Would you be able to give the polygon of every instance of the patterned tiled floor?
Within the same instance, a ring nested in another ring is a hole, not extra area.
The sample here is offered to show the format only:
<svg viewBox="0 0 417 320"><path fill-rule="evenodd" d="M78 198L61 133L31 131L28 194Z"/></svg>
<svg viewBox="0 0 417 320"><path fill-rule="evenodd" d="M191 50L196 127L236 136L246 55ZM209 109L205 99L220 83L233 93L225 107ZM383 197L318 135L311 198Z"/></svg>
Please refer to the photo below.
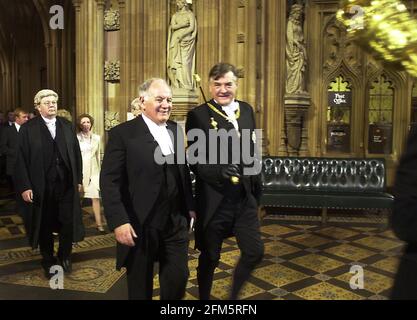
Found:
<svg viewBox="0 0 417 320"><path fill-rule="evenodd" d="M328 224L323 226L317 216L298 215L267 215L262 222L262 236L265 246L265 257L241 292L241 299L290 300L329 300L388 299L390 291L403 245L392 233L384 227L385 220L379 216L377 220L370 216L346 217L340 216L330 217ZM86 207L84 218L88 233L86 240L77 244L74 250L74 271L66 280L61 298L76 299L74 292L86 299L118 299L113 289L125 281L125 273L114 270L114 239L112 234L100 235L95 232L90 207ZM29 287L33 290L39 290L39 298L54 298L56 291L44 289L50 286L43 276L39 267L39 253L21 244L24 236L24 232L21 219L9 211L6 204L2 208L0 202L0 299L7 297L6 289L18 291ZM220 263L215 272L212 294L212 299L226 299L230 288L232 271L239 257L239 252L234 237L224 241ZM191 240L189 252L190 276L185 299L198 299L196 269L199 252L192 249L195 243ZM352 289L351 284L356 275L351 269L363 271L363 288ZM154 298L159 300L159 284L157 274L154 280ZM8 248L3 247L8 242ZM16 242L16 246L9 245Z"/></svg>

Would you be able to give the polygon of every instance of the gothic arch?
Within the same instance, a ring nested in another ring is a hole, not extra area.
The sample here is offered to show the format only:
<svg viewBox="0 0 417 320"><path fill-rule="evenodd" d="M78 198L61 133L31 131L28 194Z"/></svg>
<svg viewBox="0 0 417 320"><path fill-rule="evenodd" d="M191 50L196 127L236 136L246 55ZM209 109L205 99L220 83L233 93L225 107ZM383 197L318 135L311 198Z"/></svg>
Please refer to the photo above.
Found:
<svg viewBox="0 0 417 320"><path fill-rule="evenodd" d="M338 66L334 67L334 70L329 73L324 79L324 88L327 88L328 84L336 77L340 75L343 75L347 81L351 82L353 88L360 88L361 81L358 77L348 65L342 60L339 64Z"/></svg>
<svg viewBox="0 0 417 320"><path fill-rule="evenodd" d="M393 86L394 89L397 90L406 86L407 85L407 81L406 76L404 72L393 71L389 69L381 68L377 70L376 70L371 74L367 77L367 79L366 88L369 89L370 84L376 79L380 76L385 74L392 82Z"/></svg>
<svg viewBox="0 0 417 320"><path fill-rule="evenodd" d="M49 24L49 20L48 16L49 12L46 10L45 5L45 1L41 0L33 0L33 3L37 11L38 15L39 15L43 30L45 45L50 43L51 41L50 31Z"/></svg>

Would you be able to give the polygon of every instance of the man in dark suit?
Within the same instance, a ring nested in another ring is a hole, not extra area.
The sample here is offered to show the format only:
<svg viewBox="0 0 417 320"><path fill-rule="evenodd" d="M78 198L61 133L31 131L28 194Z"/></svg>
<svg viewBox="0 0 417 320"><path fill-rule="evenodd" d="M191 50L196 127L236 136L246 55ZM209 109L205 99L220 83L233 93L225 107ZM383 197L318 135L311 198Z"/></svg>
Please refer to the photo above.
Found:
<svg viewBox="0 0 417 320"><path fill-rule="evenodd" d="M0 149L0 184L6 177L6 156ZM4 129L6 126L6 118L4 112L0 111L0 140L2 136Z"/></svg>
<svg viewBox="0 0 417 320"><path fill-rule="evenodd" d="M184 296L188 275L188 219L194 216L190 174L185 159L184 137L181 128L174 122L168 120L172 109L172 91L163 79L150 79L141 85L139 92L142 105L142 114L134 119L119 125L111 130L102 165L100 180L104 211L110 229L114 231L117 242L117 270L124 266L127 270L128 293L129 299L152 299L153 283L153 269L154 261L159 261L160 299L180 299Z"/></svg>
<svg viewBox="0 0 417 320"><path fill-rule="evenodd" d="M23 110L19 108L14 111L15 117L15 122L10 126L5 127L0 138L0 154L4 154L6 157L6 173L9 185L11 193L14 189L13 187L14 183L13 184L14 169L16 161L16 155L18 140L18 133L22 125L28 121L28 113Z"/></svg>
<svg viewBox="0 0 417 320"><path fill-rule="evenodd" d="M59 232L59 248L57 254L58 262L63 268L64 272L68 273L72 271L71 255L73 242L78 242L84 239L84 228L82 222L79 193L82 181L82 161L79 143L72 125L68 120L56 116L58 96L54 91L47 89L37 92L33 102L41 115L24 124L20 129L15 174L16 191L20 193L24 201L23 214L26 230L32 249L39 245L42 258L41 263L47 277L50 276L50 267L57 262L54 256L54 246L53 232Z"/></svg>
<svg viewBox="0 0 417 320"><path fill-rule="evenodd" d="M391 294L391 299L417 299L417 203L417 127L412 127L410 131L407 144L406 149L402 156L396 173L396 177L393 189L394 199L394 204L392 213L390 217L390 222L395 235L400 239L406 242L406 246L398 268Z"/></svg>
<svg viewBox="0 0 417 320"><path fill-rule="evenodd" d="M213 99L208 102L193 109L187 114L186 129L189 146L189 159L192 171L196 174L196 210L197 214L196 237L196 247L201 251L197 271L200 299L209 299L213 280L213 273L218 264L223 240L232 235L236 237L238 245L241 251L241 256L234 272L230 299L236 299L241 288L263 256L264 248L260 235L257 211L261 190L259 158L251 164L245 163L243 154L247 152L254 153L256 139L254 114L251 106L243 101L235 100L237 88L237 72L235 66L225 63L219 63L212 68L209 74L210 90ZM191 138L196 129L202 130L206 138L206 148L199 144L199 140ZM210 144L215 145L218 156L214 164L212 160L213 150L210 149ZM245 173L247 164L256 166L258 162L258 169L251 172ZM212 133L227 133L230 137L217 139ZM191 163L191 156L197 152L197 163ZM227 146L226 150L222 148L222 144ZM240 148L233 148L240 144Z"/></svg>

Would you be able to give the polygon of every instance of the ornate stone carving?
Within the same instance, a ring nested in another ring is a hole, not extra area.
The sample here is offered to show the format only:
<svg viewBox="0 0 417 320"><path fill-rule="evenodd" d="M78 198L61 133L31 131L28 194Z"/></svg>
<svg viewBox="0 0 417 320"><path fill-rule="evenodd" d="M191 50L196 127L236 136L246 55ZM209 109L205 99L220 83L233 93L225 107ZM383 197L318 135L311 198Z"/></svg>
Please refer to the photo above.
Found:
<svg viewBox="0 0 417 320"><path fill-rule="evenodd" d="M120 30L120 14L118 10L108 9L110 10L106 10L104 14L104 30L107 31L113 31Z"/></svg>
<svg viewBox="0 0 417 320"><path fill-rule="evenodd" d="M245 71L244 67L240 66L238 66L237 69L237 74L238 78L245 78Z"/></svg>
<svg viewBox="0 0 417 320"><path fill-rule="evenodd" d="M119 112L109 111L105 111L105 121L104 126L105 124L105 130L108 131L119 124L120 124L120 121Z"/></svg>
<svg viewBox="0 0 417 320"><path fill-rule="evenodd" d="M106 81L112 82L116 82L120 81L120 61L106 61L105 64L104 76Z"/></svg>
<svg viewBox="0 0 417 320"><path fill-rule="evenodd" d="M346 28L332 16L324 29L323 55L324 59L323 67L325 72L330 72L335 66L339 65L342 61L353 70L360 71L361 66L360 61L360 51L347 36Z"/></svg>
<svg viewBox="0 0 417 320"><path fill-rule="evenodd" d="M237 36L237 43L245 43L245 38L246 38L244 33L238 33Z"/></svg>

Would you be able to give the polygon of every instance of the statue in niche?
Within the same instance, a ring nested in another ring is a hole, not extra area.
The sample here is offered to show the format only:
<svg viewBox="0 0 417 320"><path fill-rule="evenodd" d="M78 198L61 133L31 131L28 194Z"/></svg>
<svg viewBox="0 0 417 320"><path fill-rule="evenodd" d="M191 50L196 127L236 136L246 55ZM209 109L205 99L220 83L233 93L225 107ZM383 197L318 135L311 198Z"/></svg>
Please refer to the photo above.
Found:
<svg viewBox="0 0 417 320"><path fill-rule="evenodd" d="M189 4L191 4L193 0L177 0L176 3L178 10L172 17L168 31L167 60L167 69L172 88L182 88L190 90L194 90L193 76L195 69L195 47L197 31L197 25L195 15L189 8Z"/></svg>
<svg viewBox="0 0 417 320"><path fill-rule="evenodd" d="M286 61L286 93L306 93L305 84L305 79L306 63L307 57L302 26L302 18L303 6L299 4L294 4L291 8L290 14L287 25Z"/></svg>

